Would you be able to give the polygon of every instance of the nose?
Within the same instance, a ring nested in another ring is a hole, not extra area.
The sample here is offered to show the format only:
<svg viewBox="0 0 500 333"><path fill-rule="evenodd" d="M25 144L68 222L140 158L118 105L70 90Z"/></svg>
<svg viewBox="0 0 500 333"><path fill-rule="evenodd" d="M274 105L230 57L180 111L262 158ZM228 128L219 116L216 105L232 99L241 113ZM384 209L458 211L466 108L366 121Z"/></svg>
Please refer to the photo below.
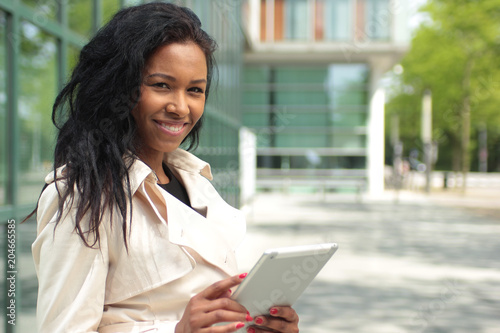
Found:
<svg viewBox="0 0 500 333"><path fill-rule="evenodd" d="M166 107L166 111L171 114L175 114L178 118L182 118L188 115L189 113L189 109L187 97L183 92L177 92L174 96L174 98L167 103Z"/></svg>

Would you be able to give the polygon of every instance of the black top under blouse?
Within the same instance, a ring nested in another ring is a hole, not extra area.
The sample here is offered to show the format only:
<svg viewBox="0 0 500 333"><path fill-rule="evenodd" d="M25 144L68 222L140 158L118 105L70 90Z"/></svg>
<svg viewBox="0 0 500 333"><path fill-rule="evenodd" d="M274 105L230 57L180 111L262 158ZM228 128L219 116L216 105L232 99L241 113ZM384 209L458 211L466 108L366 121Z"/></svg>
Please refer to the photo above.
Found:
<svg viewBox="0 0 500 333"><path fill-rule="evenodd" d="M190 201L187 192L185 188L173 174L165 164L163 164L163 168L165 173L169 179L169 183L165 184L157 184L162 188L174 196L182 202L188 206L191 207Z"/></svg>

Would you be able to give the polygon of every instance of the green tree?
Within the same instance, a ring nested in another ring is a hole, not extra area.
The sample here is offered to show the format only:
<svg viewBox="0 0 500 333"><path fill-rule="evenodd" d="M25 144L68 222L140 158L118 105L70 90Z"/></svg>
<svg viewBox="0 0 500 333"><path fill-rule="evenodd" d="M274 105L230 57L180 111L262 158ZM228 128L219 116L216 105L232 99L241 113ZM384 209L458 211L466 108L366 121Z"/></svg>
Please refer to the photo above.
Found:
<svg viewBox="0 0 500 333"><path fill-rule="evenodd" d="M437 164L440 168L461 171L465 176L471 166L471 152L476 148L477 141L472 133L483 124L486 124L490 142L500 143L500 115L498 111L500 96L496 93L500 84L500 68L496 60L500 54L500 0L431 0L420 10L429 17L415 33L410 50L401 62L404 72L399 76L398 85L395 89L395 95L389 102L387 108L390 120L390 114L397 113L401 121L404 144L408 147L418 147L420 132L421 97L425 89L431 89L433 96L433 138L438 142L440 149L440 159Z"/></svg>

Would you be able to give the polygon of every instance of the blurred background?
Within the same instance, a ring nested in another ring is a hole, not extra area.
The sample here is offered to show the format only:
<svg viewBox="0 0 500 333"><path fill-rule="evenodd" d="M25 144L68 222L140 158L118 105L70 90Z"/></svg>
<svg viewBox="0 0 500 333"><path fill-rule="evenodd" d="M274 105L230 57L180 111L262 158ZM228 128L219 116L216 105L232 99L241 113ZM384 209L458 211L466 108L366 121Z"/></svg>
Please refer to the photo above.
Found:
<svg viewBox="0 0 500 333"><path fill-rule="evenodd" d="M196 155L212 164L216 187L228 202L246 211L248 218L248 236L239 254L242 268L249 269L265 247L336 240L341 248L296 306L303 313L301 330L308 333L337 332L500 332L499 214L500 174L500 65L500 0L186 0L172 2L191 7L220 46L216 54L218 66L217 87L206 108L204 129ZM2 316L0 332L36 332L34 325L37 284L30 246L37 234L34 221L18 223L34 209L46 174L51 170L55 133L51 120L51 105L76 63L80 48L118 9L149 1L131 0L0 0L0 184L1 260L5 278L12 268L7 267L7 221L16 220L16 326L9 324L7 316ZM2 279L2 297L7 307L9 283Z"/></svg>

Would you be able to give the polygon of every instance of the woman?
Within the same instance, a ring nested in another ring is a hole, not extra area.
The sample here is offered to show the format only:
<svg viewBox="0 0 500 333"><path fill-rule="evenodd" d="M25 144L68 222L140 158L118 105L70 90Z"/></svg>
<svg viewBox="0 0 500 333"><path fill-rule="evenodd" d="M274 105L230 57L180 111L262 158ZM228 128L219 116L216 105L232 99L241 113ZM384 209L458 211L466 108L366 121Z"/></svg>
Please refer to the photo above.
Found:
<svg viewBox="0 0 500 333"><path fill-rule="evenodd" d="M122 10L83 48L77 65L69 82L56 99L52 118L59 130L55 152L55 170L48 177L37 207L38 235L33 245L33 252L39 283L37 313L39 332L177 332L234 332L248 324L247 332L298 332L298 317L291 307L273 307L268 314L251 318L245 308L229 298L231 291L246 275L237 273L234 249L244 235L244 222L242 214L225 203L210 184L210 166L179 147L185 141L190 149L197 145L204 107L209 91L213 71L215 43L202 29L199 19L189 9L170 4L152 3Z"/></svg>

